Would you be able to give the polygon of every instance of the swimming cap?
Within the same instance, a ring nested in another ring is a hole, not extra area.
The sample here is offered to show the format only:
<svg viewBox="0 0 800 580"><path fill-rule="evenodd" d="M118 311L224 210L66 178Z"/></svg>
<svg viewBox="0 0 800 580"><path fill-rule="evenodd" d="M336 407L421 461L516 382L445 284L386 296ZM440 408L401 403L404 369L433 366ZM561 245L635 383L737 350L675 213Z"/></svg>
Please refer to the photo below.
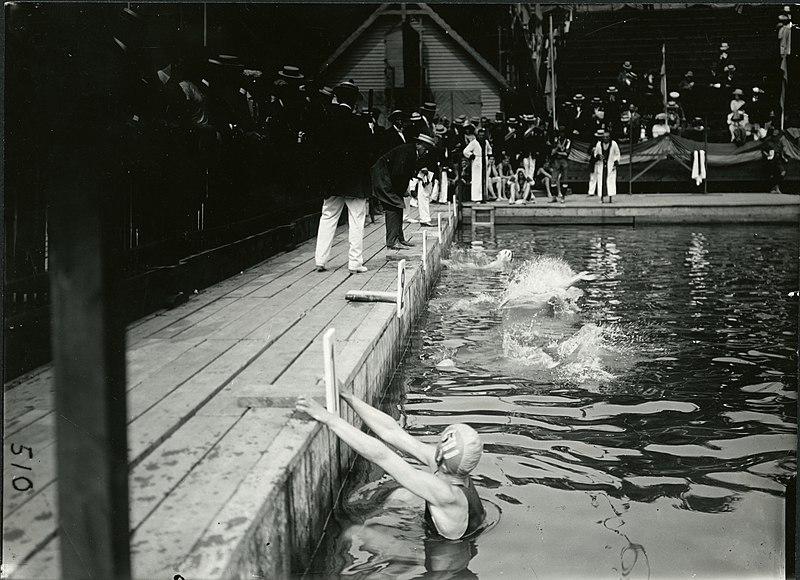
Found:
<svg viewBox="0 0 800 580"><path fill-rule="evenodd" d="M437 445L435 458L437 465L444 465L449 473L457 475L465 475L476 467L480 459L483 449L483 444L477 432L466 424L454 424L447 427L442 433L440 441Z"/></svg>

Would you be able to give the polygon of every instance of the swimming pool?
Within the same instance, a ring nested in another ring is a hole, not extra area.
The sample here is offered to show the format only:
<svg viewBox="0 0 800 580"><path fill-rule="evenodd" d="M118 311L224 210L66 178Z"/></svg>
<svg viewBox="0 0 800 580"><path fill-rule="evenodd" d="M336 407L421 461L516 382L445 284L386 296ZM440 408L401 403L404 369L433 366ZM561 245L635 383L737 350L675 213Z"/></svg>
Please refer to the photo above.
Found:
<svg viewBox="0 0 800 580"><path fill-rule="evenodd" d="M387 500L394 483L361 462L330 531L334 538L316 560L311 575L374 578L783 578L784 486L796 468L797 301L788 294L798 289L798 229L784 226L698 226L640 227L497 228L495 239L481 232L484 251L492 257L502 247L514 251L513 272L470 268L469 253L444 271L425 314L419 321L385 404L412 434L431 442L448 423L467 422L480 431L486 450L473 479L497 523L474 540L436 545L426 540L419 507ZM528 308L499 308L513 287L540 286L565 275L565 268L597 274ZM471 247L468 229L458 246Z"/></svg>

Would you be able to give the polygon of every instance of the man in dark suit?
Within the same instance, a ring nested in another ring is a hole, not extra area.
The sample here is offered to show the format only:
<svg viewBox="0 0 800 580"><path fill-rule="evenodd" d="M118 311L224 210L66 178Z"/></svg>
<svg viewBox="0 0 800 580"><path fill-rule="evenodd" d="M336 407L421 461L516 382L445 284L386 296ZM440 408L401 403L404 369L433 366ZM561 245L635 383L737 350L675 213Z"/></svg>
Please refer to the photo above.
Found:
<svg viewBox="0 0 800 580"><path fill-rule="evenodd" d="M324 172L323 187L325 193L316 244L315 261L318 271L325 271L339 218L346 205L348 211L349 225L349 242L348 267L352 274L368 271L363 264L363 231L367 208L367 200L370 194L369 168L371 157L369 147L372 137L366 120L352 113L360 94L357 86L350 82L343 82L334 89L335 102L332 106L328 126L325 132L321 166Z"/></svg>
<svg viewBox="0 0 800 580"><path fill-rule="evenodd" d="M434 137L434 117L436 113L437 107L436 103L432 102L425 102L420 108L420 114L422 118L420 122L420 131L418 132L424 133L431 137Z"/></svg>
<svg viewBox="0 0 800 580"><path fill-rule="evenodd" d="M382 133L379 153L382 154L387 152L397 146L407 143L408 140L404 132L403 112L400 110L395 110L390 113L388 118L392 125Z"/></svg>
<svg viewBox="0 0 800 580"><path fill-rule="evenodd" d="M423 133L417 136L414 141L398 146L381 156L372 167L371 171L373 195L380 201L384 208L386 219L386 245L389 250L402 250L408 246L414 246L411 242L405 241L402 230L404 199L410 179L416 175L419 168L419 160L436 145L434 139Z"/></svg>

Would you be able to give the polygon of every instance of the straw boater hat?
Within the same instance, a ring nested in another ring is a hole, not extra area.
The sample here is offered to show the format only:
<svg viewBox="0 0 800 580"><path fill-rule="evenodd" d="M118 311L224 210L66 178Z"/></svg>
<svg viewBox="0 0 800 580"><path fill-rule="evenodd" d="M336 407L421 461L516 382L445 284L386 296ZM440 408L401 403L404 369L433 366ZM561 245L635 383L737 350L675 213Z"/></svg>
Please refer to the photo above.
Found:
<svg viewBox="0 0 800 580"><path fill-rule="evenodd" d="M340 102L344 102L352 105L357 102L359 95L359 89L355 84L349 81L345 81L338 84L333 90L334 94Z"/></svg>
<svg viewBox="0 0 800 580"><path fill-rule="evenodd" d="M754 94L764 94L764 91L758 87L753 87L752 91L753 91Z"/></svg>
<svg viewBox="0 0 800 580"><path fill-rule="evenodd" d="M324 95L328 97L332 96L333 94L333 90L331 87L327 86L323 86L323 87L319 89L319 92Z"/></svg>
<svg viewBox="0 0 800 580"><path fill-rule="evenodd" d="M687 77L693 77L693 72L690 70L686 72L684 76Z"/></svg>
<svg viewBox="0 0 800 580"><path fill-rule="evenodd" d="M527 122L534 122L536 117L532 114L522 114L521 117L522 121Z"/></svg>
<svg viewBox="0 0 800 580"><path fill-rule="evenodd" d="M398 118L402 118L403 114L403 110L396 109L389 113L388 118L391 121Z"/></svg>
<svg viewBox="0 0 800 580"><path fill-rule="evenodd" d="M414 139L418 142L431 147L435 146L435 142L433 138L428 135L424 133L421 133Z"/></svg>
<svg viewBox="0 0 800 580"><path fill-rule="evenodd" d="M457 117L456 116L455 122L459 124L464 124L466 121L467 120L466 115L462 114Z"/></svg>
<svg viewBox="0 0 800 580"><path fill-rule="evenodd" d="M669 97L672 99L679 99L680 97L680 93L677 91L673 91L669 93Z"/></svg>
<svg viewBox="0 0 800 580"><path fill-rule="evenodd" d="M728 72L734 72L737 70L736 69L735 65L731 64L727 65L723 68L723 71Z"/></svg>
<svg viewBox="0 0 800 580"><path fill-rule="evenodd" d="M417 122L422 120L422 116L417 112L413 112L411 115L409 120L413 123L413 122Z"/></svg>
<svg viewBox="0 0 800 580"><path fill-rule="evenodd" d="M623 69L628 70L628 71L632 69L632 65L630 61L625 61L622 66Z"/></svg>
<svg viewBox="0 0 800 580"><path fill-rule="evenodd" d="M722 42L719 48L719 50L724 52L728 50L729 50L730 47L728 43L726 42Z"/></svg>
<svg viewBox="0 0 800 580"><path fill-rule="evenodd" d="M283 78L288 80L299 81L305 78L298 67L293 66L289 65L284 65L280 71L278 71L278 75Z"/></svg>
<svg viewBox="0 0 800 580"><path fill-rule="evenodd" d="M606 93L611 94L617 93L618 91L616 87L614 86L609 86L606 91Z"/></svg>
<svg viewBox="0 0 800 580"><path fill-rule="evenodd" d="M741 96L743 95L743 91L740 89L738 88L734 90L732 94Z"/></svg>
<svg viewBox="0 0 800 580"><path fill-rule="evenodd" d="M578 93L574 95L573 100L573 101L577 102L581 102L585 100L584 94Z"/></svg>
<svg viewBox="0 0 800 580"><path fill-rule="evenodd" d="M434 126L434 133L436 136L440 136L444 135L447 131L447 128L441 123Z"/></svg>
<svg viewBox="0 0 800 580"><path fill-rule="evenodd" d="M436 103L432 102L425 102L420 108L421 111L431 112L435 112L437 108L437 107Z"/></svg>
<svg viewBox="0 0 800 580"><path fill-rule="evenodd" d="M604 130L602 129L597 129L594 134L594 136L600 138L604 136Z"/></svg>
<svg viewBox="0 0 800 580"><path fill-rule="evenodd" d="M516 117L512 116L510 117L509 117L507 121L507 125L512 126L517 124L517 120Z"/></svg>
<svg viewBox="0 0 800 580"><path fill-rule="evenodd" d="M667 102L667 108L672 109L677 109L678 107L677 103L673 100L671 100Z"/></svg>
<svg viewBox="0 0 800 580"><path fill-rule="evenodd" d="M661 112L663 113L659 113L654 117L658 120L666 120L667 118L667 117L666 113Z"/></svg>

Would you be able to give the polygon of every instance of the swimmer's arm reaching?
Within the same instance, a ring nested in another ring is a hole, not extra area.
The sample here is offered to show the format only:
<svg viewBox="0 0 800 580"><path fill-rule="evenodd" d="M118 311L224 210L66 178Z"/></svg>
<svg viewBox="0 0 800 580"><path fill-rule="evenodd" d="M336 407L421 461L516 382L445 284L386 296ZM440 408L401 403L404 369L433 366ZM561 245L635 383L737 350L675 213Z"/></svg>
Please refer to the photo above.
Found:
<svg viewBox="0 0 800 580"><path fill-rule="evenodd" d="M295 408L305 413L317 421L326 425L343 441L363 457L381 467L401 485L411 492L433 505L445 508L462 505L465 500L464 494L431 473L417 469L404 460L381 441L364 433L336 415L329 412L311 398L300 397Z"/></svg>
<svg viewBox="0 0 800 580"><path fill-rule="evenodd" d="M584 280L591 281L597 279L597 275L590 273L587 271L582 271L575 276L571 279L563 286L565 289L570 287L579 282Z"/></svg>
<svg viewBox="0 0 800 580"><path fill-rule="evenodd" d="M393 447L411 455L430 467L435 467L435 446L429 445L415 438L408 433L389 415L373 407L357 397L351 391L341 390L340 397L345 400L379 438Z"/></svg>

